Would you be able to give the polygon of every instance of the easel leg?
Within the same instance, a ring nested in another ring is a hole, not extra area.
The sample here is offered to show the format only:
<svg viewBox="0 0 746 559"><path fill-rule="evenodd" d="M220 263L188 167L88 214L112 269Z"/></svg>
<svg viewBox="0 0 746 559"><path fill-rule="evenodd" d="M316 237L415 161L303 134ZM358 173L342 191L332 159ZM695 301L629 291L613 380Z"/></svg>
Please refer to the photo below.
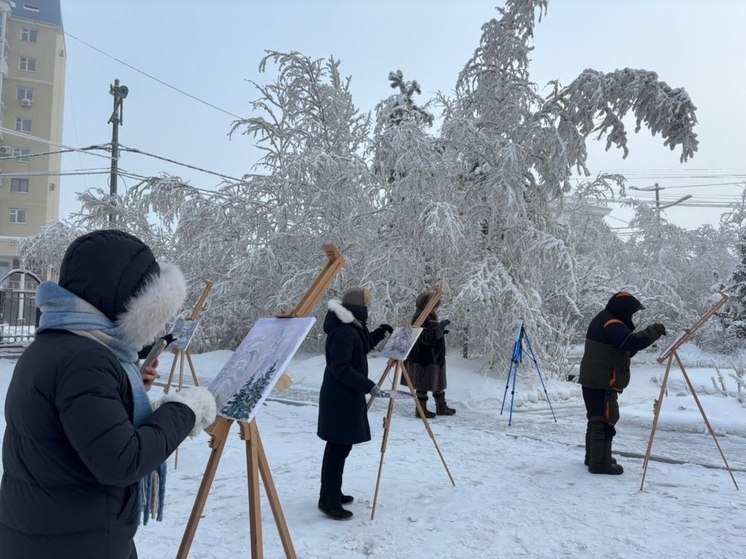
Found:
<svg viewBox="0 0 746 559"><path fill-rule="evenodd" d="M735 486L738 491L739 489L732 471L723 452L702 406L695 390L676 351L673 351L673 355L676 359L677 363L679 366L686 382L706 425L708 430L714 441Z"/></svg>
<svg viewBox="0 0 746 559"><path fill-rule="evenodd" d="M658 423L662 406L663 400L665 396L666 388L671 367L673 359L672 355L668 360L664 376L661 384L661 388L658 399L655 404L654 417L651 432L648 443L646 452L643 463L643 474L640 488L640 492L643 488L655 433Z"/></svg>
<svg viewBox="0 0 746 559"><path fill-rule="evenodd" d="M186 355L191 372L194 386L199 386L198 378L197 378L195 366L194 365L190 354L188 351L184 351L185 355Z"/></svg>
<svg viewBox="0 0 746 559"><path fill-rule="evenodd" d="M391 358L388 362L386 367L377 384L378 387L380 388L384 382L391 368L395 363ZM375 398L375 397L371 395L367 403L367 409L370 410L371 405Z"/></svg>
<svg viewBox="0 0 746 559"><path fill-rule="evenodd" d="M206 502L225 444L228 432L233 421L223 418L218 418L212 428L210 446L212 450L198 491L196 496L194 505L183 536L177 555L177 559L186 559L195 535L198 524L205 506Z"/></svg>
<svg viewBox="0 0 746 559"><path fill-rule="evenodd" d="M180 393L183 388L184 372L184 352L180 350L179 355L179 376L178 389Z"/></svg>
<svg viewBox="0 0 746 559"><path fill-rule="evenodd" d="M450 480L453 486L455 487L455 482L450 472L436 440L433 432L425 415L424 411L416 397L416 391L412 383L405 366L401 361L400 364L402 374L411 392L415 397L415 401L421 418L438 454Z"/></svg>
<svg viewBox="0 0 746 559"><path fill-rule="evenodd" d="M178 355L173 353L173 359L168 379L165 387L164 388L164 394L167 394L169 392L175 370L177 363Z"/></svg>
<svg viewBox="0 0 746 559"><path fill-rule="evenodd" d="M268 500L270 504L281 541L285 552L286 558L291 559L296 559L296 554L294 548L273 480L271 475L271 471L266 456L258 429L254 420L253 424L252 438L256 446L260 472L267 496Z"/></svg>
<svg viewBox="0 0 746 559"><path fill-rule="evenodd" d="M392 413L394 408L394 399L390 398L388 404L387 413L383 422L384 431L381 448L381 454L378 471L371 514L371 520L375 519L374 518L377 504L377 500L380 486L381 477L385 454L391 422ZM394 374L393 385L395 387L399 377L399 367L400 361L395 361L396 365ZM384 379L386 374L390 368L390 364L381 379L381 383Z"/></svg>
<svg viewBox="0 0 746 559"><path fill-rule="evenodd" d="M251 555L252 559L262 559L263 555L261 515L259 485L259 466L257 446L253 437L256 431L254 422L250 424L240 422L241 438L245 440L247 464L248 492Z"/></svg>

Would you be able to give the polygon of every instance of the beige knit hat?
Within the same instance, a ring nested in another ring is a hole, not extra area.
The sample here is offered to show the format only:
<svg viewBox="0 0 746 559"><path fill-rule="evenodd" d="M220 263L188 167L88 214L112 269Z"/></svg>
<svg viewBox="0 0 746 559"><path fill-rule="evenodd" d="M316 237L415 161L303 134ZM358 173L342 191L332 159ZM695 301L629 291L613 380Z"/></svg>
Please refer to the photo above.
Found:
<svg viewBox="0 0 746 559"><path fill-rule="evenodd" d="M367 289L358 287L347 289L342 298L342 305L351 305L367 307L373 300L373 294Z"/></svg>

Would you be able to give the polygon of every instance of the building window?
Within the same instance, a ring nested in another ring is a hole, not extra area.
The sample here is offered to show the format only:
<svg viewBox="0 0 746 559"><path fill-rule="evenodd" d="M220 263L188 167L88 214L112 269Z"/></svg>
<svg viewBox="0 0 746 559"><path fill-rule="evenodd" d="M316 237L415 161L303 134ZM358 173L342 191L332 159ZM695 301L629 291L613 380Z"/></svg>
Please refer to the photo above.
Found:
<svg viewBox="0 0 746 559"><path fill-rule="evenodd" d="M21 41L28 42L36 43L38 39L38 29L31 29L23 28L21 31Z"/></svg>
<svg viewBox="0 0 746 559"><path fill-rule="evenodd" d="M36 59L31 57L19 57L19 69L25 71L32 72L36 72Z"/></svg>
<svg viewBox="0 0 746 559"><path fill-rule="evenodd" d="M31 151L29 148L13 148L13 156L16 160L23 161L30 161L30 157Z"/></svg>
<svg viewBox="0 0 746 559"><path fill-rule="evenodd" d="M23 5L24 9L30 11L39 13L40 9L38 5L28 3L24 3Z"/></svg>
<svg viewBox="0 0 746 559"><path fill-rule="evenodd" d="M27 100L32 102L34 99L34 88L25 86L17 86L17 95L16 100L21 101Z"/></svg>
<svg viewBox="0 0 746 559"><path fill-rule="evenodd" d="M29 118L16 117L15 130L17 131L28 132L32 132L32 120Z"/></svg>
<svg viewBox="0 0 746 559"><path fill-rule="evenodd" d="M9 223L26 223L26 209L18 208L9 208Z"/></svg>
<svg viewBox="0 0 746 559"><path fill-rule="evenodd" d="M11 178L11 192L22 193L29 193L29 179L25 178Z"/></svg>

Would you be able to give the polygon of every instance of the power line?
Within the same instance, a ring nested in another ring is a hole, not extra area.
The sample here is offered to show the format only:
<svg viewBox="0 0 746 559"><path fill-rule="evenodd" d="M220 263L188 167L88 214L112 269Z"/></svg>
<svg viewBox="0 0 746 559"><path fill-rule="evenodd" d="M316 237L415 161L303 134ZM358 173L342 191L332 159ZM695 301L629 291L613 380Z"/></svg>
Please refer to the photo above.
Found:
<svg viewBox="0 0 746 559"><path fill-rule="evenodd" d="M209 102L197 97L170 84L150 74L131 65L116 57L115 57L66 31L63 33L70 37L96 51L141 74L153 80L162 85L171 89L196 101L233 117L238 120L242 120L242 117Z"/></svg>
<svg viewBox="0 0 746 559"><path fill-rule="evenodd" d="M83 151L97 149L107 149L103 146L96 145L80 148L72 148L60 150L35 153L22 154L0 157L0 161L9 160L14 160L23 161L28 158L52 155L68 153L78 151Z"/></svg>
<svg viewBox="0 0 746 559"><path fill-rule="evenodd" d="M84 151L90 148L76 148L57 143L46 139L29 134L4 127L0 127L0 132L13 136L16 136L27 140L65 149L68 150L87 154L105 158L110 160L110 156L100 154L89 151Z"/></svg>
<svg viewBox="0 0 746 559"><path fill-rule="evenodd" d="M244 180L213 171L177 161L172 159L145 152L135 148L131 148L124 146L120 146L121 149L128 152L135 153L143 155L174 164L195 170L216 176L232 181L244 183Z"/></svg>

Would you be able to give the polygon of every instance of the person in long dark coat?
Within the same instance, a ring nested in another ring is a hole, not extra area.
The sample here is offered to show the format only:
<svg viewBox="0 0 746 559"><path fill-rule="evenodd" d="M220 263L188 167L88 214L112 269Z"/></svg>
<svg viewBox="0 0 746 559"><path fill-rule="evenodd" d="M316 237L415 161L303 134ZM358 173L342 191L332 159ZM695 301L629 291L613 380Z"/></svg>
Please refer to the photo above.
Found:
<svg viewBox="0 0 746 559"><path fill-rule="evenodd" d="M448 332L449 320L439 320L437 314L440 300L422 325L423 330L409 354L405 362L405 366L416 391L417 399L427 418L433 418L437 415L455 415L456 410L448 406L445 397L445 391L447 387L446 364L446 349L445 336ZM412 325L420 315L434 293L427 291L420 294L416 300L416 310L411 321ZM428 392L432 392L436 405L436 411L432 412L427 409ZM419 418L419 411L415 407L415 415ZM406 384L403 378L400 383Z"/></svg>
<svg viewBox="0 0 746 559"><path fill-rule="evenodd" d="M584 353L581 361L579 377L587 413L586 447L585 462L590 473L618 475L623 473L623 467L612 458L612 440L616 433L615 426L619 419L618 396L630 383L630 360L637 352L651 345L661 336L666 334L665 327L659 323L653 324L639 332L634 332L633 314L645 307L629 292L622 291L615 294L608 301L604 309L592 319L587 330Z"/></svg>
<svg viewBox="0 0 746 559"><path fill-rule="evenodd" d="M319 396L318 437L326 442L321 471L321 483L318 508L329 517L335 520L346 520L352 517L352 512L341 506L353 502L354 497L342 494L342 484L345 462L353 445L369 441L371 436L367 413L366 394L381 395L376 383L368 378L367 354L394 329L389 325L384 323L370 333L367 327L368 307L372 300L372 294L367 289L351 288L344 293L342 300L330 300L323 328L327 335L325 351L326 365Z"/></svg>
<svg viewBox="0 0 746 559"><path fill-rule="evenodd" d="M150 249L138 239L121 231L108 230L82 235L69 246L61 264L59 282L43 282L37 290L37 303L42 310L36 337L18 360L5 399L6 428L2 448L3 472L0 488L0 557L10 559L135 559L137 555L133 539L139 522L161 514L165 487L165 460L188 434L197 432L215 419L215 400L205 388L192 388L164 398L159 408L153 411L144 386L153 381L154 369L142 377L137 365L137 351L158 335L182 305L186 292L185 280L176 265L157 263Z"/></svg>

